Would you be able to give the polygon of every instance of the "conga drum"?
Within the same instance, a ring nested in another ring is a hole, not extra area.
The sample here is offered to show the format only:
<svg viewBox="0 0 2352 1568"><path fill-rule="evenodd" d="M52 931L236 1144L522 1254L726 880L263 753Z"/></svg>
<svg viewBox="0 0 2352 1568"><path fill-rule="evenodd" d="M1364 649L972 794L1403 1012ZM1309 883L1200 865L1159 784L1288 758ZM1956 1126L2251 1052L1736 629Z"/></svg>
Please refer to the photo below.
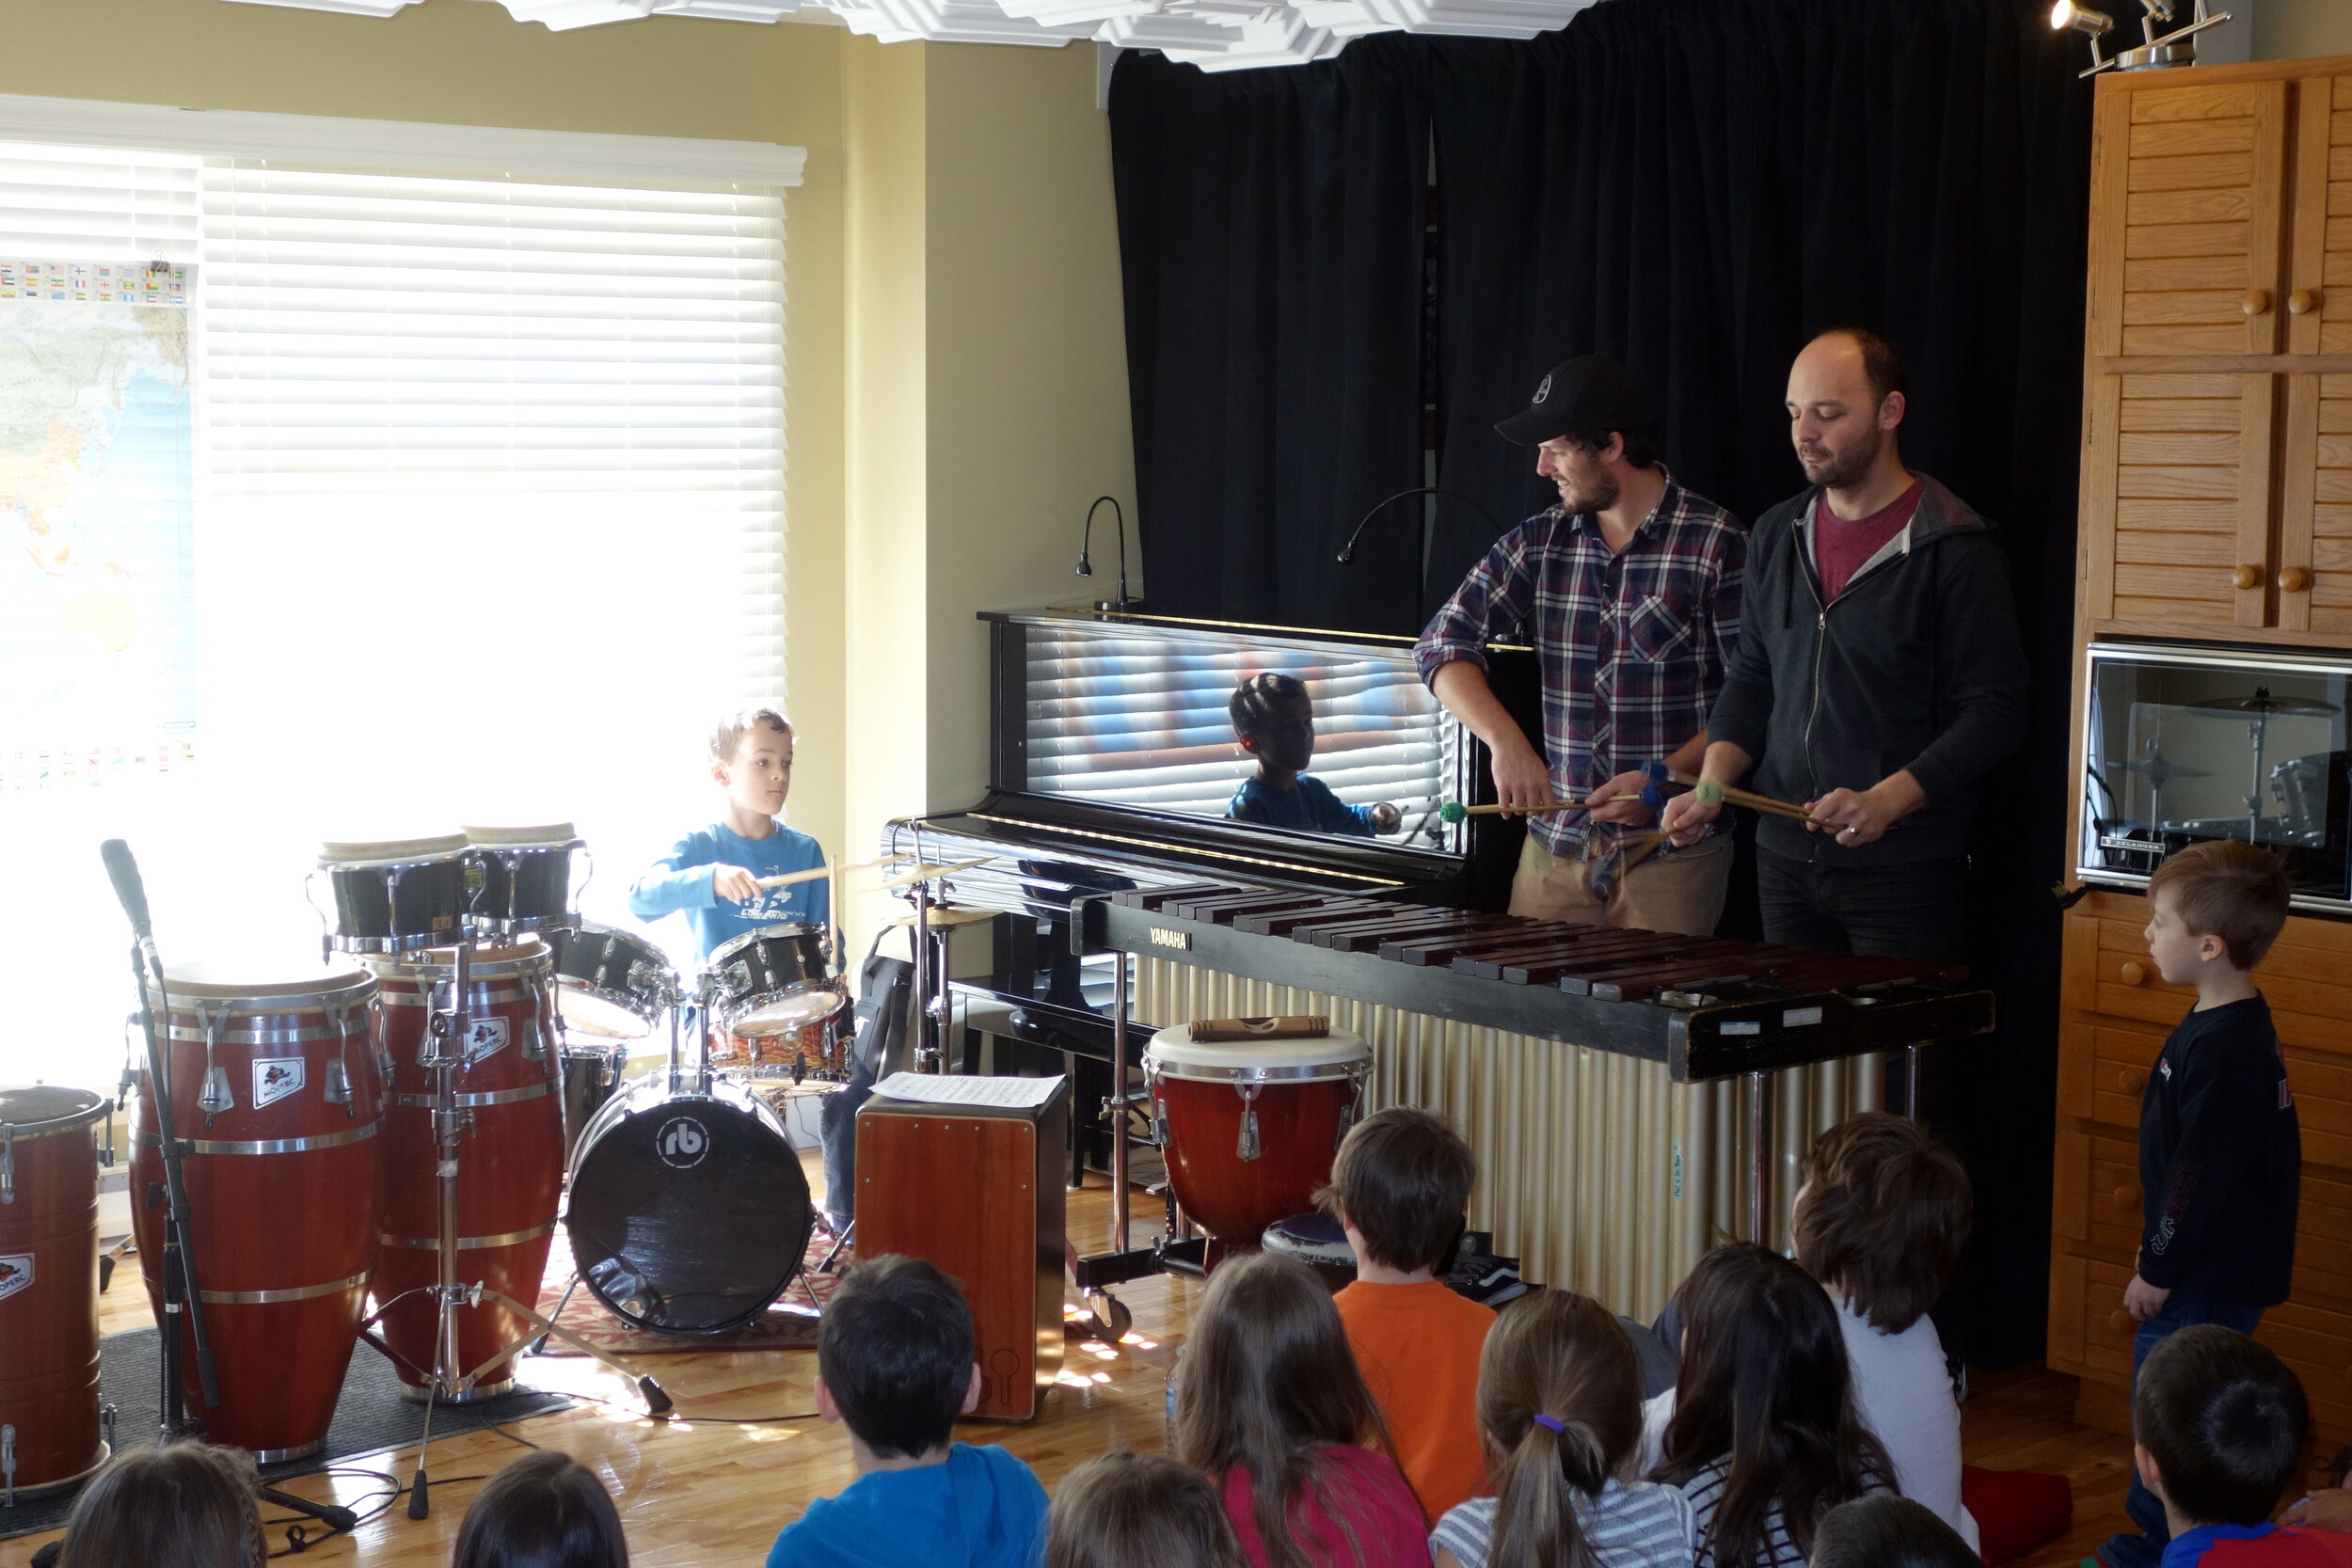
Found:
<svg viewBox="0 0 2352 1568"><path fill-rule="evenodd" d="M1187 1024L1158 1031L1145 1052L1147 1092L1171 1189L1182 1211L1219 1243L1214 1254L1256 1248L1267 1227L1311 1207L1314 1193L1328 1180L1339 1142L1360 1111L1373 1059L1360 1035L1337 1029L1321 1037L1195 1043Z"/></svg>
<svg viewBox="0 0 2352 1568"><path fill-rule="evenodd" d="M101 1433L98 1294L98 1164L92 1131L110 1107L101 1096L82 1089L37 1085L0 1088L0 1491L21 1498L74 1484L109 1456Z"/></svg>
<svg viewBox="0 0 2352 1568"><path fill-rule="evenodd" d="M190 1212L187 1243L217 1372L218 1406L204 1406L191 1328L184 1331L182 1369L188 1407L213 1441L246 1449L265 1462L304 1456L323 1447L357 1340L374 1249L371 1227L381 1199L385 1122L373 980L351 968L275 973L197 964L166 967L164 992L148 984L157 1013ZM140 1072L130 1184L142 1274L162 1324L166 1212L145 1196L161 1190L165 1173L145 1072Z"/></svg>
<svg viewBox="0 0 2352 1568"><path fill-rule="evenodd" d="M470 1128L458 1146L458 1280L485 1286L528 1307L535 1307L555 1225L564 1164L562 1054L558 1043L550 949L533 935L508 943L469 949L464 1060L452 1072L455 1107L470 1116ZM363 958L382 988L386 1038L392 1059L384 1185L373 1287L382 1337L411 1398L423 1400L434 1368L439 1307L426 1288L438 1283L439 1188L434 1124L437 1072L423 1066L435 991L453 982L453 952L444 949L405 956L377 955ZM457 1310L460 1365L451 1375L469 1374L501 1350L537 1332L526 1320L486 1299ZM512 1387L512 1370L498 1368L487 1380L454 1396L462 1402L495 1397Z"/></svg>

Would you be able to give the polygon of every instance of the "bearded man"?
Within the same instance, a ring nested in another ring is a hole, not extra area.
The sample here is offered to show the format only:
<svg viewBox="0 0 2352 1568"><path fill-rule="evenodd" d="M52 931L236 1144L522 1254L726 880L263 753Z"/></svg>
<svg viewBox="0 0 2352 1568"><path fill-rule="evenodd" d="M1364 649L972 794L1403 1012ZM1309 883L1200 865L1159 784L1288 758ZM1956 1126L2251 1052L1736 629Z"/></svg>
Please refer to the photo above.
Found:
<svg viewBox="0 0 2352 1568"><path fill-rule="evenodd" d="M1758 822L1758 889L1766 938L1794 945L1950 961L1963 957L1967 841L1976 783L2023 740L2028 679L2004 558L1990 525L1937 481L1904 467L1898 439L1907 404L1902 366L1893 348L1872 332L1842 328L1815 338L1793 362L1786 399L1793 444L1811 485L1754 525L1741 642L1709 718L1701 789L1668 801L1661 824L1678 842L1692 842L1722 811L1713 790L1750 779L1756 793L1803 802L1825 829L1770 815Z"/></svg>

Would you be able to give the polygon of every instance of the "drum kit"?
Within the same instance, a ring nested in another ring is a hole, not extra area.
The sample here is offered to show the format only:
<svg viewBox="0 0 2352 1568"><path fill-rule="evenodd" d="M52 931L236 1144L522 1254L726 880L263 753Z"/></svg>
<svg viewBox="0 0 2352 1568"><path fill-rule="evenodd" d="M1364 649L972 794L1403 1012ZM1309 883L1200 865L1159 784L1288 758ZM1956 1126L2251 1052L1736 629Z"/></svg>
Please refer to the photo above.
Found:
<svg viewBox="0 0 2352 1568"><path fill-rule="evenodd" d="M266 1463L322 1449L354 1351L363 1341L389 1358L431 1433L433 1407L509 1392L515 1355L550 1334L633 1380L655 1415L672 1408L660 1386L536 1310L559 1216L570 1240L578 1279L614 1315L654 1333L703 1336L743 1324L782 1295L799 1270L817 1217L784 1123L742 1081L757 1074L847 1078L836 1032L848 1004L827 928L790 924L755 930L720 949L690 993L659 947L573 913L572 861L584 848L567 823L324 846L307 885L323 920L322 964L231 967L160 960L128 848L109 840L106 860L135 927L145 1049L126 1068L118 1100L70 1087L0 1088L0 1503L78 1483L108 1457L112 1430L98 1382L98 1227L99 1124L130 1101L133 1232L164 1344L163 1430L246 1448ZM670 1069L623 1084L626 1056L668 1021ZM692 1070L681 1065L681 1017L703 1043ZM427 1513L421 1442L410 1515Z"/></svg>

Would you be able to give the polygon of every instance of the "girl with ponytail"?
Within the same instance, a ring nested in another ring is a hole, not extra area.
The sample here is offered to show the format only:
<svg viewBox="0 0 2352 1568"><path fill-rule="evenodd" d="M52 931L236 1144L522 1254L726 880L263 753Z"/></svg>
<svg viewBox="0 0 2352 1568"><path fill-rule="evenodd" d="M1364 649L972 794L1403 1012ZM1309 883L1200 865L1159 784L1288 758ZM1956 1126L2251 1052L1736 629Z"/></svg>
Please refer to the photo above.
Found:
<svg viewBox="0 0 2352 1568"><path fill-rule="evenodd" d="M1634 1349L1613 1314L1590 1297L1564 1291L1541 1291L1525 1295L1506 1307L1486 1340L1481 1358L1477 1410L1483 1448L1499 1497L1472 1498L1446 1513L1430 1539L1437 1568L1689 1568L1695 1549L1693 1515L1688 1501L1674 1488L1619 1478L1641 1440L1642 1384Z"/></svg>

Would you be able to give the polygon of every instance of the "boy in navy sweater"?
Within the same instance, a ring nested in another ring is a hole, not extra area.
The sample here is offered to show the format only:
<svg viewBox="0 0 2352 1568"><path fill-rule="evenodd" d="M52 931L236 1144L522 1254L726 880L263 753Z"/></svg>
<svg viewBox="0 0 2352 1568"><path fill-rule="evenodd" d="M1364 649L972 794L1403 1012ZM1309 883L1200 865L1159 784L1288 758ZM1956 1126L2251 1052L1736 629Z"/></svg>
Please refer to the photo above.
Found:
<svg viewBox="0 0 2352 1568"><path fill-rule="evenodd" d="M715 948L744 933L779 923L824 924L830 895L823 879L763 891L757 879L821 867L826 858L816 840L775 820L788 793L794 754L793 730L782 715L764 706L730 715L714 728L710 744L710 772L725 797L722 820L683 837L630 887L628 903L633 916L648 922L683 911L695 935L697 961L707 961Z"/></svg>
<svg viewBox="0 0 2352 1568"><path fill-rule="evenodd" d="M2250 974L2283 927L2291 895L2288 879L2277 858L2249 844L2225 840L2192 845L2169 858L2150 879L2147 939L2154 965L2169 983L2195 987L2199 1001L2164 1043L2144 1089L2139 1127L2139 1158L2145 1221L2135 1272L2122 1305L2140 1324L2135 1342L2135 1386L2152 1350L2169 1333L2209 1323L2250 1335L2265 1309L2289 1295L2299 1188L2299 1128L2282 1054L2266 1003ZM2144 1533L2112 1537L2097 1554L2106 1568L2159 1568L2169 1538L2164 1505L2134 1474L2125 1509Z"/></svg>
<svg viewBox="0 0 2352 1568"><path fill-rule="evenodd" d="M1394 832L1401 822L1401 810L1391 802L1351 807L1340 801L1327 784L1306 772L1314 750L1313 710L1306 685L1293 676L1266 672L1243 682L1229 700L1229 713L1239 746L1258 761L1257 770L1242 784L1229 803L1228 818L1300 831L1363 836Z"/></svg>

